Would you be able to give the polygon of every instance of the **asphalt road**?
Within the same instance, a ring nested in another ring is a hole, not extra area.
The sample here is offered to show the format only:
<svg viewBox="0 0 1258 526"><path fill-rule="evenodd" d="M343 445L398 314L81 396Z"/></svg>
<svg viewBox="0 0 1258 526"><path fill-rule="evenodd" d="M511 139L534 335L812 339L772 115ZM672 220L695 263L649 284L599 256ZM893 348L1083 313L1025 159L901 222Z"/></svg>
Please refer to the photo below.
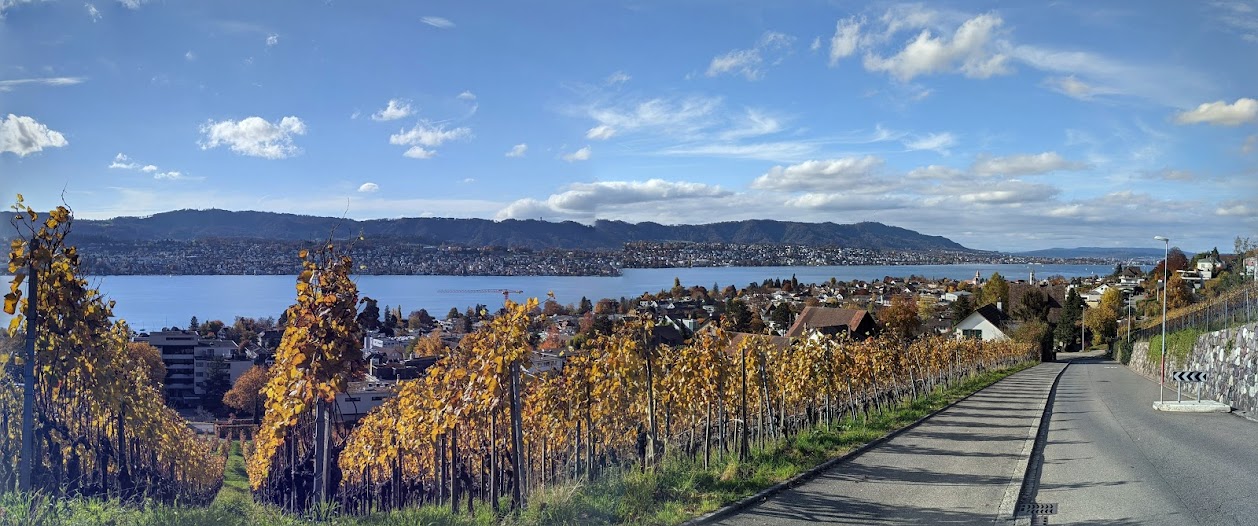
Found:
<svg viewBox="0 0 1258 526"><path fill-rule="evenodd" d="M1011 489L1015 497L1025 471L1024 453L1031 431L1042 411L1054 377L1064 367L1060 364L1043 364L1016 374L981 391L883 444L797 487L785 491L718 524L730 525L881 524L989 524L996 520L1003 499Z"/></svg>
<svg viewBox="0 0 1258 526"><path fill-rule="evenodd" d="M1196 414L1153 411L1152 402L1158 399L1158 385L1113 362L1099 358L1083 358L1071 364L1061 378L1053 408L1036 503L1058 503L1058 514L1048 516L1049 524L1128 525L1258 525L1258 424L1231 414ZM1167 390L1167 397L1174 399L1174 391Z"/></svg>

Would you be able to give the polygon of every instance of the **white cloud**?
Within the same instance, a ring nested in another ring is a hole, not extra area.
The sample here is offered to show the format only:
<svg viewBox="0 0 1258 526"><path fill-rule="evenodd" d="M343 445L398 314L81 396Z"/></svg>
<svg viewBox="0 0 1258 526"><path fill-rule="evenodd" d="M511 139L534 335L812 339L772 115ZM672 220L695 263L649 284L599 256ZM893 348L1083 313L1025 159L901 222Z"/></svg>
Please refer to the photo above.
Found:
<svg viewBox="0 0 1258 526"><path fill-rule="evenodd" d="M1215 125L1235 126L1255 120L1258 115L1258 100L1250 98L1240 98L1230 105L1223 100L1207 103L1203 103L1194 109L1181 112L1176 115L1175 122L1179 124L1190 124L1205 123Z"/></svg>
<svg viewBox="0 0 1258 526"><path fill-rule="evenodd" d="M471 92L466 90L458 94L456 98L460 100L471 101L475 101L477 98L477 96Z"/></svg>
<svg viewBox="0 0 1258 526"><path fill-rule="evenodd" d="M751 187L758 189L795 191L844 189L866 185L870 177L883 166L883 159L872 156L849 157L827 160L811 160L788 166L775 166L752 182Z"/></svg>
<svg viewBox="0 0 1258 526"><path fill-rule="evenodd" d="M192 180L199 180L203 178L188 176L178 171L167 171L167 172L154 173L154 179L159 180L175 181Z"/></svg>
<svg viewBox="0 0 1258 526"><path fill-rule="evenodd" d="M604 81L604 85L613 86L623 84L629 81L633 77L622 71L616 71L608 76Z"/></svg>
<svg viewBox="0 0 1258 526"><path fill-rule="evenodd" d="M268 47L277 45L279 41L279 36L276 34L269 34L266 39L266 44Z"/></svg>
<svg viewBox="0 0 1258 526"><path fill-rule="evenodd" d="M375 183L370 182L366 182L359 187L357 191L361 193L373 193L379 191L379 186Z"/></svg>
<svg viewBox="0 0 1258 526"><path fill-rule="evenodd" d="M840 193L807 193L785 201L786 206L809 209L833 211L879 211L909 207L911 202L898 197L883 195L866 195L842 192Z"/></svg>
<svg viewBox="0 0 1258 526"><path fill-rule="evenodd" d="M616 132L614 128L608 125L599 125L587 131L586 136L588 139L597 140L605 140L614 136Z"/></svg>
<svg viewBox="0 0 1258 526"><path fill-rule="evenodd" d="M1091 90L1092 95L1105 94L1136 96L1166 105L1182 107L1201 93L1214 90L1209 77L1198 72L1166 63L1159 63L1147 66L1122 62L1089 52L1060 50L1035 46L1006 43L1004 47L1012 58L1039 70L1073 77L1078 84L1072 86L1076 92ZM1060 82L1055 85L1051 79L1048 83L1049 88L1075 97L1064 89Z"/></svg>
<svg viewBox="0 0 1258 526"><path fill-rule="evenodd" d="M1005 205L1025 203L1042 203L1054 197L1061 191L1057 188L1046 184L1036 183L1029 183L1017 180L1011 180L993 184L986 184L976 189L959 193L954 197L962 203L984 205Z"/></svg>
<svg viewBox="0 0 1258 526"><path fill-rule="evenodd" d="M226 120L217 122L209 121L199 129L205 137L199 144L203 150L225 145L238 154L273 159L283 159L300 154L302 150L293 143L293 136L306 134L306 127L303 121L295 116L286 116L274 124L256 115L238 121Z"/></svg>
<svg viewBox="0 0 1258 526"><path fill-rule="evenodd" d="M1080 80L1073 75L1046 79L1045 84L1051 89L1067 96L1081 100L1092 100L1096 95L1115 94L1119 91L1110 88L1093 85Z"/></svg>
<svg viewBox="0 0 1258 526"><path fill-rule="evenodd" d="M1148 178L1170 181L1193 181L1199 178L1196 174L1187 170L1163 169L1146 174Z"/></svg>
<svg viewBox="0 0 1258 526"><path fill-rule="evenodd" d="M505 155L507 157L523 157L528 149L528 144L522 143L513 146Z"/></svg>
<svg viewBox="0 0 1258 526"><path fill-rule="evenodd" d="M1082 170L1089 166L1085 163L1067 160L1056 152L1050 151L1037 154L1028 154L999 157L993 157L984 155L977 157L971 170L975 174L982 176L992 176L999 175L1010 176L1033 175L1065 170Z"/></svg>
<svg viewBox="0 0 1258 526"><path fill-rule="evenodd" d="M1216 10L1216 20L1230 31L1237 34L1243 40L1250 43L1258 43L1258 6L1243 0L1210 1L1208 5Z"/></svg>
<svg viewBox="0 0 1258 526"><path fill-rule="evenodd" d="M1248 136L1242 146L1242 152L1248 154L1258 150L1258 134Z"/></svg>
<svg viewBox="0 0 1258 526"><path fill-rule="evenodd" d="M498 212L497 219L556 217L584 219L594 219L602 212L607 212L645 203L655 203L691 199L705 199L725 197L733 194L719 187L699 183L666 181L661 179L651 179L646 181L612 181L589 183L576 183L569 186L562 192L554 194L543 200L529 198L517 200Z"/></svg>
<svg viewBox="0 0 1258 526"><path fill-rule="evenodd" d="M1236 200L1231 200L1220 203L1214 214L1220 216L1249 218L1258 217L1258 209L1248 202Z"/></svg>
<svg viewBox="0 0 1258 526"><path fill-rule="evenodd" d="M816 36L811 43L809 47L810 51L814 52L819 51L822 45L821 38Z"/></svg>
<svg viewBox="0 0 1258 526"><path fill-rule="evenodd" d="M67 86L80 84L86 80L84 77L45 77L41 78L32 78L20 79L0 80L0 92L8 92L19 86L26 85Z"/></svg>
<svg viewBox="0 0 1258 526"><path fill-rule="evenodd" d="M909 179L946 180L959 180L968 177L967 172L955 168L939 165L928 165L928 166L916 168L910 171L907 175Z"/></svg>
<svg viewBox="0 0 1258 526"><path fill-rule="evenodd" d="M111 169L134 169L140 166L139 164L133 161L126 155L122 153L118 153L115 157L113 162L107 167Z"/></svg>
<svg viewBox="0 0 1258 526"><path fill-rule="evenodd" d="M899 52L886 58L870 53L865 56L864 67L871 71L883 71L902 81L908 81L920 75L957 71L970 78L984 78L1012 72L1008 62L1009 57L996 49L996 35L1004 21L998 15L984 14L963 22L950 38L934 36L929 29L924 29Z"/></svg>
<svg viewBox="0 0 1258 526"><path fill-rule="evenodd" d="M28 116L17 116L13 114L8 114L7 118L0 122L0 153L10 152L22 157L30 154L39 152L46 148L63 147L69 144L62 134L49 128Z"/></svg>
<svg viewBox="0 0 1258 526"><path fill-rule="evenodd" d="M478 181L474 178L469 178L471 177L467 178L464 178L461 182L464 184L472 184Z"/></svg>
<svg viewBox="0 0 1258 526"><path fill-rule="evenodd" d="M810 142L788 142L771 142L740 144L720 143L709 143L687 144L666 147L655 153L659 155L699 157L721 157L764 160L778 162L783 162L805 158L817 150L816 145Z"/></svg>
<svg viewBox="0 0 1258 526"><path fill-rule="evenodd" d="M99 21L102 17L100 12L93 4L89 3L85 3L85 8L87 9L89 16L93 21L94 23Z"/></svg>
<svg viewBox="0 0 1258 526"><path fill-rule="evenodd" d="M635 131L647 129L674 136L695 134L700 130L714 125L720 119L715 115L723 101L719 98L691 96L684 98L655 98L640 102L612 106L592 107L588 109L588 115L600 124L607 125L619 131Z"/></svg>
<svg viewBox="0 0 1258 526"><path fill-rule="evenodd" d="M569 162L590 160L592 152L589 146L585 146L573 152L562 155L562 159Z"/></svg>
<svg viewBox="0 0 1258 526"><path fill-rule="evenodd" d="M945 155L950 153L949 148L955 146L957 141L955 136L947 131L942 133L932 133L909 140L904 143L909 150L932 150Z"/></svg>
<svg viewBox="0 0 1258 526"><path fill-rule="evenodd" d="M186 52L184 56L186 61L195 61L197 57L195 53L190 50Z"/></svg>
<svg viewBox="0 0 1258 526"><path fill-rule="evenodd" d="M775 65L781 61L783 53L788 52L795 38L784 34L770 31L765 33L753 48L733 50L712 59L706 72L707 77L713 77L727 73L740 73L748 80L759 80L763 75L762 68L766 61L766 55L770 57L771 65Z"/></svg>
<svg viewBox="0 0 1258 526"><path fill-rule="evenodd" d="M851 17L846 19L840 19L836 24L835 32L830 41L830 49L829 62L830 66L836 65L838 61L855 53L860 40L860 31L863 20L856 17ZM815 45L819 46L821 42L817 41Z"/></svg>
<svg viewBox="0 0 1258 526"><path fill-rule="evenodd" d="M442 29L447 29L456 26L453 22L445 18L433 16L426 16L421 18L421 22L430 26Z"/></svg>
<svg viewBox="0 0 1258 526"><path fill-rule="evenodd" d="M150 164L151 165L146 165L140 168L140 171L147 173L152 173L158 171L158 167Z"/></svg>
<svg viewBox="0 0 1258 526"><path fill-rule="evenodd" d="M425 159L430 158L436 154L434 149L449 141L469 139L472 135L471 130L465 127L449 129L439 125L435 126L426 122L420 122L410 130L402 130L390 136L390 144L406 146L412 146L403 155L410 158Z"/></svg>
<svg viewBox="0 0 1258 526"><path fill-rule="evenodd" d="M137 9L144 4L148 2L148 0L118 0L120 4L121 4L129 9Z"/></svg>
<svg viewBox="0 0 1258 526"><path fill-rule="evenodd" d="M387 121L399 119L407 117L414 113L412 107L407 101L399 99L390 99L387 104L386 108L372 114L371 118L376 121Z"/></svg>

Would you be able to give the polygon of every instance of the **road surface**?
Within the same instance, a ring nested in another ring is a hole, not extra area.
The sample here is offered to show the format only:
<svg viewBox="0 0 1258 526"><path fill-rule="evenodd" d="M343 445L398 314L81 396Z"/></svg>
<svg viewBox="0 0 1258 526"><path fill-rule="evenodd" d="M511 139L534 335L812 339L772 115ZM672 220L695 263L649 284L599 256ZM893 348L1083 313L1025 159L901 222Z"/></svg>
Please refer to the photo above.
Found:
<svg viewBox="0 0 1258 526"><path fill-rule="evenodd" d="M1009 377L956 404L914 428L797 487L782 492L760 504L718 523L729 525L810 525L816 523L864 525L881 524L989 524L996 520L1002 501L1011 487L1015 497L1025 471L1025 448L1036 419L1041 415L1052 381L1064 364L1042 364Z"/></svg>
<svg viewBox="0 0 1258 526"><path fill-rule="evenodd" d="M1258 423L1230 414L1196 414L1153 411L1152 402L1158 399L1158 385L1114 362L1097 357L1077 360L1062 375L1053 407L1036 503L1058 503L1058 514L1049 516L1049 524L1128 525L1258 525ZM1167 397L1174 399L1174 391L1167 390Z"/></svg>

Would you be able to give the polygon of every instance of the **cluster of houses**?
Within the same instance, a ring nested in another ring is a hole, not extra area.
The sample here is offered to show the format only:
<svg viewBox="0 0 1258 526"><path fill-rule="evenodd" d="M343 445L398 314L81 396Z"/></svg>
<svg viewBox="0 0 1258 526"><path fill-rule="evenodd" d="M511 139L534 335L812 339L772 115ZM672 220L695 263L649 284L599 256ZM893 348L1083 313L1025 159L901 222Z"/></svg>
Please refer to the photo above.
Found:
<svg viewBox="0 0 1258 526"><path fill-rule="evenodd" d="M1106 279L1081 279L1071 283L1036 279L1033 270L1026 280L1009 281L1009 305L999 303L980 306L961 320L949 319L947 306L973 295L965 289L978 290L985 282L980 274L967 283L919 278L842 282L743 291L739 296L753 314L760 316L775 345L784 346L812 331L828 335L844 333L859 339L875 334L879 328L873 312L890 305L893 297L906 294L918 298L919 304L932 305L937 315L923 320L923 332L986 340L1008 339L1016 324L1008 314L1027 294L1042 294L1047 300L1048 322L1057 322L1069 291L1075 287L1088 306L1096 306L1107 289L1123 290L1125 301L1135 302L1145 277L1139 268L1128 266ZM270 350L277 346L282 333L272 330L259 334L257 340L240 344L217 336L204 337L192 331L164 330L135 337L158 348L167 369L165 383L167 398L175 405L193 406L204 401L206 380L216 367L225 371L231 384L253 365L269 365ZM398 381L417 378L438 359L432 356L416 357L409 350L413 339L420 336L386 336L372 332L364 338L363 351L369 365L364 380L352 383L337 399L337 410L348 421L360 417L393 395ZM723 308L711 297L667 297L645 296L623 314L604 314L610 323L649 312L657 321L653 341L658 344L679 345L712 322ZM534 373L561 368L568 341L579 332L582 317L569 314L549 315L546 330L538 335L539 345L532 360ZM1200 259L1195 268L1182 272L1185 280L1198 285L1235 263L1208 257ZM440 344L451 349L459 345L461 328L454 320L438 320ZM788 305L796 315L786 326L771 318L771 311ZM1258 277L1258 257L1243 260L1245 273ZM750 334L733 333L733 345ZM478 328L485 321L477 321L472 328Z"/></svg>

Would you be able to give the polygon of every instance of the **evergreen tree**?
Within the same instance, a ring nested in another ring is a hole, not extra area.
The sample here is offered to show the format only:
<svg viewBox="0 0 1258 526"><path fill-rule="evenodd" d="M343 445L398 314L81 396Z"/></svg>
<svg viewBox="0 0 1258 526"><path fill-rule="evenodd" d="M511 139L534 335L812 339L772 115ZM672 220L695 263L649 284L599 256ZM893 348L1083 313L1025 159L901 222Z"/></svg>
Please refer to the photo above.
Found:
<svg viewBox="0 0 1258 526"><path fill-rule="evenodd" d="M1071 288L1068 293L1054 332L1054 338L1059 348L1071 348L1078 339L1079 334L1078 327L1081 317L1083 306L1083 301L1075 288Z"/></svg>
<svg viewBox="0 0 1258 526"><path fill-rule="evenodd" d="M369 297L364 296L360 302L363 306L362 310L357 317L358 324L365 330L379 330L381 325L380 316L380 310L376 300Z"/></svg>

